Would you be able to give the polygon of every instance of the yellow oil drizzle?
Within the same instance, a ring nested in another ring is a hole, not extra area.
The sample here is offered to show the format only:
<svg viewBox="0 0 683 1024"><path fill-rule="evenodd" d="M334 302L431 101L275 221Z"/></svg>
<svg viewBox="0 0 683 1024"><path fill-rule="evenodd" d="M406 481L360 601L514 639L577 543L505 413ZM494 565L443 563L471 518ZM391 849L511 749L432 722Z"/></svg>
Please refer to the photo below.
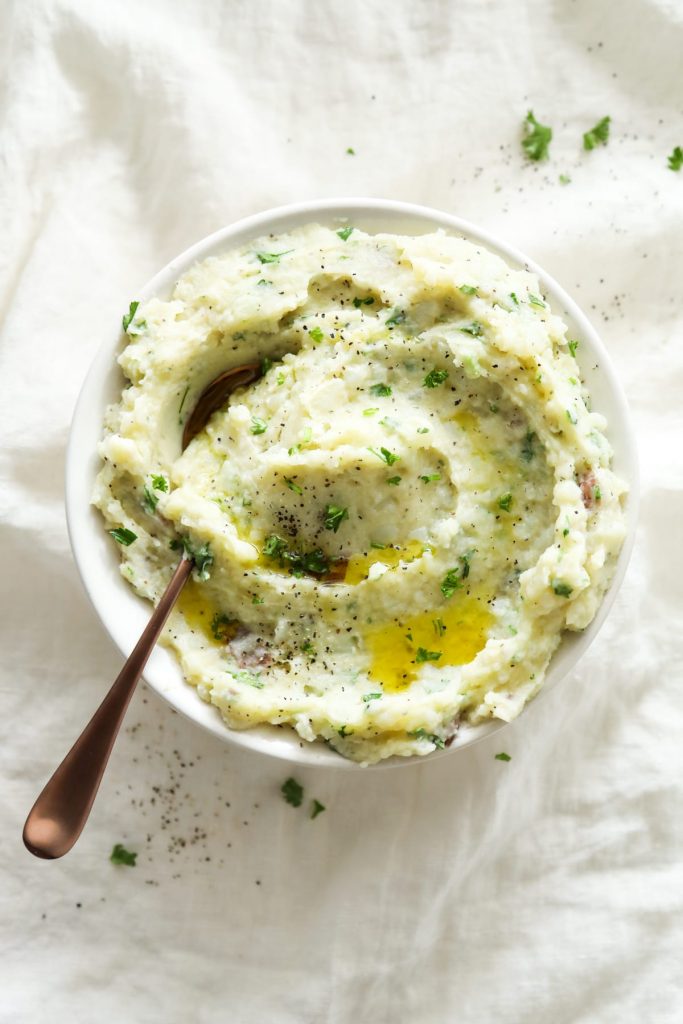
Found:
<svg viewBox="0 0 683 1024"><path fill-rule="evenodd" d="M237 624L228 624L224 621L218 625L219 636L214 635L212 624L222 613L218 606L207 596L204 588L193 579L189 579L176 603L176 609L181 612L189 628L200 633L214 646L223 646L236 632Z"/></svg>
<svg viewBox="0 0 683 1024"><path fill-rule="evenodd" d="M493 619L484 595L457 594L443 607L408 617L402 621L368 627L364 636L365 645L370 657L369 679L382 684L385 692L399 692L409 687L423 666L415 660L419 647L430 652L441 652L441 658L427 662L437 668L467 664L485 645Z"/></svg>
<svg viewBox="0 0 683 1024"><path fill-rule="evenodd" d="M395 568L401 561L410 563L424 554L425 544L416 540L411 540L402 546L393 546L380 549L373 549L367 554L352 555L349 560L344 579L344 583L354 585L366 579L372 565L378 562L390 568Z"/></svg>

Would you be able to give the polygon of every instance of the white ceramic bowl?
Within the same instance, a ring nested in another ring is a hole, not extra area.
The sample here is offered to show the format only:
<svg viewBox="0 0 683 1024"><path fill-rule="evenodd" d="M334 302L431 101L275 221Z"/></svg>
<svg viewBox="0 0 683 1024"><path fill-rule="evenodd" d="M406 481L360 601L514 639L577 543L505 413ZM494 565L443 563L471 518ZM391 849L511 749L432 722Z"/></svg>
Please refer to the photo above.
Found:
<svg viewBox="0 0 683 1024"><path fill-rule="evenodd" d="M545 688L555 685L573 667L595 637L605 619L625 573L634 538L637 509L637 469L635 441L626 401L607 353L595 331L577 305L551 277L520 252L481 229L454 216L413 204L373 199L331 199L286 206L249 217L208 236L172 261L132 297L143 302L154 296L169 298L176 281L194 262L222 253L266 233L279 233L316 221L336 228L348 222L369 233L380 231L416 235L440 228L483 244L512 266L528 268L538 276L554 310L569 324L571 336L580 340L579 362L596 407L608 418L608 435L614 449L614 469L631 486L626 508L628 532L610 588L595 619L583 633L566 634L548 669ZM100 461L97 452L106 404L117 401L124 381L115 359L122 345L121 331L114 323L86 378L73 417L67 455L66 480L66 511L71 545L85 588L101 620L123 655L128 656L149 618L150 604L138 597L120 575L118 553L104 529L102 518L89 502ZM148 684L184 715L226 741L300 764L358 768L322 743L304 743L291 729L262 726L246 731L228 730L216 708L203 702L192 687L185 683L174 655L159 645L149 660L144 676ZM454 743L447 750L433 752L428 758L449 756L505 725L494 721L474 727L462 727ZM379 765L423 763L424 758L394 758ZM122 296L121 309L125 309L131 296Z"/></svg>

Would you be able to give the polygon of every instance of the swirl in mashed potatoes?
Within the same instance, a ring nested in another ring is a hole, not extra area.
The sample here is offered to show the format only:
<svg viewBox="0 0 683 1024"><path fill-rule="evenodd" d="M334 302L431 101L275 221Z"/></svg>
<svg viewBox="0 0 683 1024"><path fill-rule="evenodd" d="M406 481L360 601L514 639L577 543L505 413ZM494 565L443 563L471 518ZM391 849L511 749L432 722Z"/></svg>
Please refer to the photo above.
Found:
<svg viewBox="0 0 683 1024"><path fill-rule="evenodd" d="M132 311L120 364L130 384L108 413L94 500L121 546L122 572L140 594L158 601L177 560L178 542L196 554L199 569L181 596L165 633L188 681L237 730L267 722L292 726L304 740L324 739L345 756L368 764L393 755L425 754L451 741L461 723L514 718L542 685L546 669L565 629L581 630L591 621L609 583L625 533L622 481L613 474L604 417L591 410L572 341L528 272L515 270L481 246L440 232L412 238L311 225L201 262L181 277L169 302L155 299ZM238 390L181 455L182 425L206 385L225 369L261 360L264 374L252 385Z"/></svg>

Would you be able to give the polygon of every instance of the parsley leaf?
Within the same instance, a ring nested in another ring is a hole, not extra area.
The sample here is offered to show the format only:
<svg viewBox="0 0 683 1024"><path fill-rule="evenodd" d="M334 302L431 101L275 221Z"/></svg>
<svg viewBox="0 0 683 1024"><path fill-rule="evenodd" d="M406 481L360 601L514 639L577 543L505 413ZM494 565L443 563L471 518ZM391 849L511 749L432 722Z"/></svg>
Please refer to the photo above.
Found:
<svg viewBox="0 0 683 1024"><path fill-rule="evenodd" d="M502 510L508 512L511 510L513 499L512 495L509 491L501 496L498 500L498 507Z"/></svg>
<svg viewBox="0 0 683 1024"><path fill-rule="evenodd" d="M357 296L353 298L353 305L356 309L360 309L363 305L368 306L373 305L375 301L374 297L370 296L363 298Z"/></svg>
<svg viewBox="0 0 683 1024"><path fill-rule="evenodd" d="M400 484L402 477L397 475L387 479L386 482L389 485L396 486Z"/></svg>
<svg viewBox="0 0 683 1024"><path fill-rule="evenodd" d="M478 337L482 335L483 331L483 327L481 323L475 321L468 325L459 328L460 332L466 333L474 337Z"/></svg>
<svg viewBox="0 0 683 1024"><path fill-rule="evenodd" d="M264 433L267 429L267 423L263 420L257 417L252 416L251 422L251 426L250 430L253 435L259 435Z"/></svg>
<svg viewBox="0 0 683 1024"><path fill-rule="evenodd" d="M129 312L122 317L122 326L124 331L131 336L137 336L143 333L147 326L146 321L142 320L135 323L135 315L139 305L139 301L132 301L129 306Z"/></svg>
<svg viewBox="0 0 683 1024"><path fill-rule="evenodd" d="M223 613L216 612L213 617L210 626L213 637L217 640L222 641L226 641L232 638L234 634L234 629L229 627L236 627L236 622Z"/></svg>
<svg viewBox="0 0 683 1024"><path fill-rule="evenodd" d="M390 466L400 460L401 456L393 453L384 447L380 447L379 451L370 447L368 450Z"/></svg>
<svg viewBox="0 0 683 1024"><path fill-rule="evenodd" d="M533 460L535 454L534 449L534 442L536 438L536 434L532 432L527 432L522 445L521 454L521 458L527 463Z"/></svg>
<svg viewBox="0 0 683 1024"><path fill-rule="evenodd" d="M169 487L167 478L163 475L157 474L152 474L152 485L154 489L164 492L168 492Z"/></svg>
<svg viewBox="0 0 683 1024"><path fill-rule="evenodd" d="M323 338L323 332L320 326L316 326L310 330L309 333L310 338L316 343L322 342Z"/></svg>
<svg viewBox="0 0 683 1024"><path fill-rule="evenodd" d="M549 147L553 135L552 128L539 123L530 109L523 124L525 134L522 140L522 147L526 155L530 160L537 161L547 159Z"/></svg>
<svg viewBox="0 0 683 1024"><path fill-rule="evenodd" d="M396 325L400 324L406 320L406 316L405 312L397 309L395 309L392 314L385 322L386 326Z"/></svg>
<svg viewBox="0 0 683 1024"><path fill-rule="evenodd" d="M388 397L392 395L392 388L384 383L377 383L372 385L369 389L372 394L377 397Z"/></svg>
<svg viewBox="0 0 683 1024"><path fill-rule="evenodd" d="M150 515L154 515L159 499L149 488L146 484L143 489L143 496L142 503L143 507Z"/></svg>
<svg viewBox="0 0 683 1024"><path fill-rule="evenodd" d="M256 255L261 264L267 264L278 263L283 255L290 253L294 250L292 249L277 253L257 252Z"/></svg>
<svg viewBox="0 0 683 1024"><path fill-rule="evenodd" d="M355 150L353 147L347 147L346 152L347 155L356 155Z"/></svg>
<svg viewBox="0 0 683 1024"><path fill-rule="evenodd" d="M299 807L302 802L304 790L300 783L293 778L289 777L281 786L281 791L287 803L295 807Z"/></svg>
<svg viewBox="0 0 683 1024"><path fill-rule="evenodd" d="M564 174L560 174L559 177L559 183L562 185L567 185L571 183L571 179L568 175Z"/></svg>
<svg viewBox="0 0 683 1024"><path fill-rule="evenodd" d="M354 229L354 226L348 226L338 230L336 233L341 240L347 241Z"/></svg>
<svg viewBox="0 0 683 1024"><path fill-rule="evenodd" d="M504 752L502 752L495 755L495 759L506 762L508 762L511 760L511 756Z"/></svg>
<svg viewBox="0 0 683 1024"><path fill-rule="evenodd" d="M539 297L534 294L529 293L528 298L529 304L542 308L546 308L546 303Z"/></svg>
<svg viewBox="0 0 683 1024"><path fill-rule="evenodd" d="M461 589L463 585L462 580L468 578L470 573L470 561L471 555L475 552L471 551L459 557L461 565L450 569L446 574L442 581L440 589L445 598L449 599L455 594L456 590Z"/></svg>
<svg viewBox="0 0 683 1024"><path fill-rule="evenodd" d="M114 846L110 855L110 861L116 865L136 866L137 852L128 851L122 844L118 843L114 845Z"/></svg>
<svg viewBox="0 0 683 1024"><path fill-rule="evenodd" d="M680 146L676 146L668 158L668 167L673 171L678 172L683 166L683 148Z"/></svg>
<svg viewBox="0 0 683 1024"><path fill-rule="evenodd" d="M182 549L188 557L194 562L197 578L201 581L206 581L209 577L209 568L213 563L214 559L208 542L196 548L186 536L172 540L170 546L174 550Z"/></svg>
<svg viewBox="0 0 683 1024"><path fill-rule="evenodd" d="M575 358L577 350L579 346L579 341L575 340L569 340L567 344L568 344L568 348L571 356Z"/></svg>
<svg viewBox="0 0 683 1024"><path fill-rule="evenodd" d="M286 541L274 534L268 536L265 541L261 552L268 557L277 558L281 557L284 553L286 549Z"/></svg>
<svg viewBox="0 0 683 1024"><path fill-rule="evenodd" d="M324 525L326 529L336 532L343 521L348 518L348 508L328 504L325 509L324 514Z"/></svg>
<svg viewBox="0 0 683 1024"><path fill-rule="evenodd" d="M371 693L365 694L361 697L363 702L367 703L373 700L381 698L384 695L380 692L373 692Z"/></svg>
<svg viewBox="0 0 683 1024"><path fill-rule="evenodd" d="M583 135L583 148L587 151L593 150L598 144L606 144L608 140L609 136L611 118L607 116L599 121L592 129Z"/></svg>
<svg viewBox="0 0 683 1024"><path fill-rule="evenodd" d="M409 733L408 735L414 738L421 739L425 739L434 744L439 749L444 749L445 743L442 738L435 734L427 733L424 728L419 728Z"/></svg>
<svg viewBox="0 0 683 1024"><path fill-rule="evenodd" d="M464 284L459 287L460 292L467 295L477 295L477 288L478 287Z"/></svg>
<svg viewBox="0 0 683 1024"><path fill-rule="evenodd" d="M137 539L137 535L132 531L123 527L119 527L109 531L110 535L120 544L124 546L129 546Z"/></svg>
<svg viewBox="0 0 683 1024"><path fill-rule="evenodd" d="M568 583L562 581L554 580L552 584L553 590L556 595L568 598L574 590Z"/></svg>
<svg viewBox="0 0 683 1024"><path fill-rule="evenodd" d="M438 661L442 656L442 652L436 651L430 651L420 646L417 650L415 660L417 664L432 661Z"/></svg>
<svg viewBox="0 0 683 1024"><path fill-rule="evenodd" d="M419 479L424 483L427 484L441 480L441 473L433 473L435 474L424 475L420 475Z"/></svg>
<svg viewBox="0 0 683 1024"><path fill-rule="evenodd" d="M326 810L326 807L320 802L315 798L312 802L310 818L315 819L318 815Z"/></svg>
<svg viewBox="0 0 683 1024"><path fill-rule="evenodd" d="M298 495L302 495L303 491L301 487L291 478L287 477L284 477L284 480L288 488Z"/></svg>
<svg viewBox="0 0 683 1024"><path fill-rule="evenodd" d="M426 375L423 381L423 386L431 389L435 388L446 381L448 378L448 371L442 369L434 368Z"/></svg>

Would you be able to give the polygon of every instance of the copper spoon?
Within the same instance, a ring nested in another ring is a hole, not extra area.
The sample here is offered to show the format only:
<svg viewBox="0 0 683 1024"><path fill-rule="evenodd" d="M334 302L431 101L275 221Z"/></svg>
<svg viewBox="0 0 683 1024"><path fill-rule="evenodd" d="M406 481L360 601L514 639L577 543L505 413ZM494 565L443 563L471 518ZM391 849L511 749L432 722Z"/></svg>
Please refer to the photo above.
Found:
<svg viewBox="0 0 683 1024"><path fill-rule="evenodd" d="M88 818L123 718L140 676L169 615L194 566L192 560L183 555L147 626L105 698L80 736L39 795L28 816L23 831L23 841L28 851L40 858L55 859L67 853L76 842ZM259 364L250 364L227 371L215 379L204 391L186 422L182 439L182 450L205 427L212 413L223 405L232 391L238 387L251 383L262 374Z"/></svg>

